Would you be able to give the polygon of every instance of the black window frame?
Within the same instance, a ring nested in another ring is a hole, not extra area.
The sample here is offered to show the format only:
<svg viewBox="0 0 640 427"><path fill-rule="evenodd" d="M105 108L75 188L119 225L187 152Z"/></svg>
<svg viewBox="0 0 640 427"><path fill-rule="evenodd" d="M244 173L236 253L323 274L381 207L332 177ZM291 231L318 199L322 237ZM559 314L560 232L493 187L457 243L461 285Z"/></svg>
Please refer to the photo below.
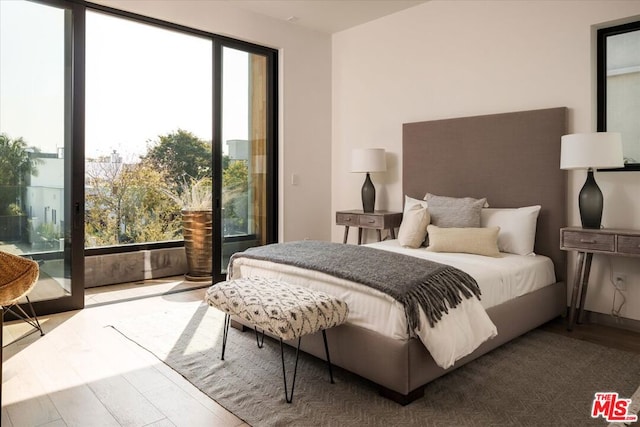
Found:
<svg viewBox="0 0 640 427"><path fill-rule="evenodd" d="M640 20L619 25L598 29L596 37L597 59L597 132L603 132L607 131L607 48L607 37L640 30ZM640 171L640 163L627 163L624 167L612 169L602 169L600 170L613 172L636 171Z"/></svg>

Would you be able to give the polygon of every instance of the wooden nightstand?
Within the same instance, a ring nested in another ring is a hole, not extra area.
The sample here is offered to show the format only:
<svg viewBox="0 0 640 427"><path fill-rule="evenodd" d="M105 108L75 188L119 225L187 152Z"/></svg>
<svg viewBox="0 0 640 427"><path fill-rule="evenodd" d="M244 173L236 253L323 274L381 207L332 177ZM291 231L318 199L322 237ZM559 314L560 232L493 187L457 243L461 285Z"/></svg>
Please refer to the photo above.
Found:
<svg viewBox="0 0 640 427"><path fill-rule="evenodd" d="M349 226L358 227L358 244L362 244L362 229L377 229L378 239L381 242L381 230L389 229L391 237L395 239L395 228L400 226L402 218L402 212L394 212L381 210L370 213L366 213L361 210L336 211L336 224L345 226L343 243L347 243Z"/></svg>
<svg viewBox="0 0 640 427"><path fill-rule="evenodd" d="M588 284L593 254L599 253L617 256L623 256L640 257L640 231L636 230L614 229L587 229L576 227L569 227L560 229L560 249L568 251L578 251L576 271L573 285L570 308L568 330L572 329L576 319L576 307L578 310L577 323L581 323ZM578 299L578 293L580 293L579 305L575 306Z"/></svg>

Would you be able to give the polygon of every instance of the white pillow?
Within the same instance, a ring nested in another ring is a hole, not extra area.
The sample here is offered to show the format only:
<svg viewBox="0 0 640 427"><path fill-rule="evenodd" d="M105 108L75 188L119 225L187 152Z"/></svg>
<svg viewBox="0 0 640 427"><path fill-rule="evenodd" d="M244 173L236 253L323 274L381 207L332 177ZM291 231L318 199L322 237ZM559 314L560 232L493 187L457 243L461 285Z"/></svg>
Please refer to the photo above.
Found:
<svg viewBox="0 0 640 427"><path fill-rule="evenodd" d="M415 204L408 209L405 209L400 227L399 226L398 239L399 243L404 247L417 248L421 246L425 238L430 219L430 216L427 209L419 204Z"/></svg>
<svg viewBox="0 0 640 427"><path fill-rule="evenodd" d="M404 204L404 211L405 213L415 205L419 205L425 208L428 208L428 203L424 200L416 199L405 195Z"/></svg>
<svg viewBox="0 0 640 427"><path fill-rule="evenodd" d="M540 205L507 209L491 208L485 208L481 210L481 226L486 227L497 226L501 228L498 237L498 246L501 252L511 253L521 255L529 255L533 254L536 232L537 220L541 207Z"/></svg>

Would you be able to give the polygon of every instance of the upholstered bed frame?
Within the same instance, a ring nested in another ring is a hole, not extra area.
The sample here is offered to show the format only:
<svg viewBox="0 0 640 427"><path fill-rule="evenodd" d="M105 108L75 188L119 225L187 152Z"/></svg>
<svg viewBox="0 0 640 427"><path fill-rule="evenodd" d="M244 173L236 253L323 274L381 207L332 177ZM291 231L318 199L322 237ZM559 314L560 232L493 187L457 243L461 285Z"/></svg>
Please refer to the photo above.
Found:
<svg viewBox="0 0 640 427"><path fill-rule="evenodd" d="M566 224L566 175L560 168L560 139L566 132L567 108L548 109L403 124L403 186L405 194L422 199L427 192L458 197L486 197L491 207L502 208L542 205L538 219L535 252L546 255L554 261L556 276L561 279L565 279L566 259L559 246L559 229Z"/></svg>
<svg viewBox="0 0 640 427"><path fill-rule="evenodd" d="M560 168L560 137L566 133L567 108L539 110L403 124L403 184L405 194L420 199L428 192L439 195L455 196L486 197L492 207L520 207L538 204L542 206L538 221L535 252L551 257L555 265L557 283L487 310L498 329L498 336L486 342L468 356L458 361L452 368L445 370L437 366L418 338L400 341L348 324L327 330L332 362L379 385L382 394L404 405L423 395L426 383L480 356L514 338L566 312L566 289L565 284L566 260L559 248L559 230L565 223L565 177ZM302 340L302 349L324 359L323 341L320 333Z"/></svg>

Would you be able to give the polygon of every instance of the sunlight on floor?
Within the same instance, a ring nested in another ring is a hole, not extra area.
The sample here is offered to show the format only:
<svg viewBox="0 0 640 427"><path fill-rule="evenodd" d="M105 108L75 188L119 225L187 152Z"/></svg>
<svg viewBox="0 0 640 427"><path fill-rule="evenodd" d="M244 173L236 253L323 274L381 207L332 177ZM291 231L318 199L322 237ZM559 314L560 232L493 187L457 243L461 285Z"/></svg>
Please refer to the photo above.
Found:
<svg viewBox="0 0 640 427"><path fill-rule="evenodd" d="M157 338L153 342L153 348L148 349L159 355L162 359L166 359L208 351L219 351L221 343L217 342L222 330L224 314L200 300L182 304L181 307L170 310L159 310L142 315L114 321L112 325L114 329L120 332L125 336L135 341L140 335Z"/></svg>
<svg viewBox="0 0 640 427"><path fill-rule="evenodd" d="M209 282L192 282L185 280L183 276L175 276L171 277L128 283L89 288L85 289L85 306L88 307L98 304L102 304L163 295L194 289L206 288L212 284Z"/></svg>
<svg viewBox="0 0 640 427"><path fill-rule="evenodd" d="M3 329L3 341L9 344L3 349L2 426L71 425L190 425L240 426L244 423L213 401L148 351L139 346L122 330L128 324L149 324L143 333L158 337L158 345L165 349L166 357L178 357L178 352L189 354L222 350L218 338L221 334L222 322L215 319L223 314L203 303L205 289L202 283L196 284L185 282L179 277L164 280L87 290L87 309L39 317L46 335L30 334L30 326L20 321L7 322ZM198 331L192 337L185 332L189 329Z"/></svg>

